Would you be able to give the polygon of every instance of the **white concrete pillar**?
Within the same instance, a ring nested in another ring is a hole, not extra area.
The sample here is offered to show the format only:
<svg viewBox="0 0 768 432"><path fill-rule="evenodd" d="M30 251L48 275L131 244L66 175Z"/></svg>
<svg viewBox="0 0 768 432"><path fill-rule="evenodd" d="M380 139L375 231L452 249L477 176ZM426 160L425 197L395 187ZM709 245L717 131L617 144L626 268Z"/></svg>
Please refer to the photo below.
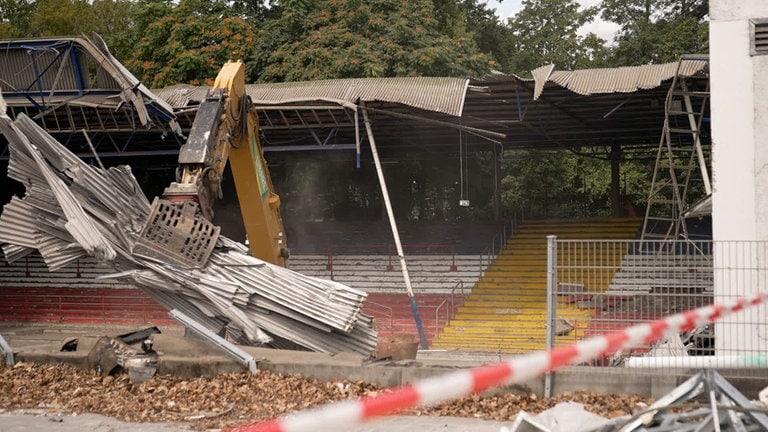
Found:
<svg viewBox="0 0 768 432"><path fill-rule="evenodd" d="M765 244L755 242L768 240L768 56L751 56L750 18L768 18L768 2L761 0L710 0L710 40L711 90L713 197L713 234L715 242L714 261L715 302L720 302L768 289L765 285L768 257ZM716 326L716 349L720 356L736 352L768 353L768 329L765 306L731 316Z"/></svg>

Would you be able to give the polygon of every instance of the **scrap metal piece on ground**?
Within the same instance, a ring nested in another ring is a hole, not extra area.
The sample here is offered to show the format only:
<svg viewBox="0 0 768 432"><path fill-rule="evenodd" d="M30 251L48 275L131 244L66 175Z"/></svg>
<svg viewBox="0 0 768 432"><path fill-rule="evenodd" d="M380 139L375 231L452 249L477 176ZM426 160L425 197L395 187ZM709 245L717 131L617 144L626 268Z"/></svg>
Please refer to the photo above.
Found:
<svg viewBox="0 0 768 432"><path fill-rule="evenodd" d="M14 359L14 354L12 349L5 339L3 337L0 333L0 353L4 354L6 364L9 366L13 366L15 362Z"/></svg>
<svg viewBox="0 0 768 432"><path fill-rule="evenodd" d="M611 422L609 419L587 411L582 404L574 402L561 402L553 407L538 414L536 418L540 423L548 427L554 432L585 432L592 431L605 425Z"/></svg>
<svg viewBox="0 0 768 432"><path fill-rule="evenodd" d="M122 366L121 362L109 337L105 336L81 336L65 339L60 350L62 352L76 352L85 353L87 362L87 367L104 376L112 374L118 366Z"/></svg>
<svg viewBox="0 0 768 432"><path fill-rule="evenodd" d="M144 329L116 336L117 339L128 345L147 340L150 336L156 334L160 334L161 332L156 326L152 326Z"/></svg>
<svg viewBox="0 0 768 432"><path fill-rule="evenodd" d="M734 431L760 430L768 431L768 416L764 412L764 408L757 406L714 370L705 369L695 375L651 405L646 412L622 426L619 432L689 430L704 432L725 430ZM708 399L709 406L692 412L667 412L679 404L693 399L704 393Z"/></svg>
<svg viewBox="0 0 768 432"><path fill-rule="evenodd" d="M503 427L500 432L553 432L548 428L542 424L533 416L525 411L521 411L516 415L515 419L510 428Z"/></svg>
<svg viewBox="0 0 768 432"><path fill-rule="evenodd" d="M128 368L128 373L130 382L134 385L140 385L144 383L150 379L156 374L157 368L150 366L139 366Z"/></svg>
<svg viewBox="0 0 768 432"><path fill-rule="evenodd" d="M238 347L212 332L189 317L181 312L174 309L169 312L170 317L176 320L199 336L212 343L224 351L228 355L249 369L250 373L257 371L257 366L255 358Z"/></svg>
<svg viewBox="0 0 768 432"><path fill-rule="evenodd" d="M542 412L535 416L531 415L525 411L521 411L516 417L512 425L508 430L510 432L591 432L602 428L612 422L610 419L597 415L585 410L583 405L575 402L562 402L549 409Z"/></svg>

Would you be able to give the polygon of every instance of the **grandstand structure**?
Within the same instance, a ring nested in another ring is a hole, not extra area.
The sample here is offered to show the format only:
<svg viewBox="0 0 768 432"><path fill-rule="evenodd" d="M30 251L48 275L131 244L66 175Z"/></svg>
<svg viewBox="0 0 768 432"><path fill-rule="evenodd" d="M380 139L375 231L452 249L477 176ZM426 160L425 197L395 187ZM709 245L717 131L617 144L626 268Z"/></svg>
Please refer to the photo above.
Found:
<svg viewBox="0 0 768 432"><path fill-rule="evenodd" d="M692 142L704 153L710 148L707 134L658 143L667 117L665 102L671 85L688 76L700 77L708 68L707 61L697 61L600 70L558 71L549 65L535 70L531 79L497 73L480 79L382 79L252 85L248 88L259 116L267 161L285 152L357 153L358 159L370 157L355 131L360 127L356 104L362 101L369 107L378 146L393 160L403 151L454 152L458 136L472 136L469 149L493 153L494 172L498 174L502 149L525 148L585 148L604 154L616 167L622 154L659 152L662 172L667 149L676 151ZM520 220L512 226L500 218L500 183L496 189L494 221L486 223L446 223L397 221L424 330L433 349L511 353L540 349L546 309L546 235L557 234L566 239L634 239L642 233L643 220L621 216L618 175L612 178L615 218L547 221ZM11 116L28 114L84 158L109 164L139 164L152 170L173 172L174 159L207 88L181 85L152 91L140 85L99 42L81 38L51 38L19 41L0 41L0 86ZM369 293L365 311L374 317L381 336L415 335L416 326L387 221L323 221L287 220L286 229L293 254L288 267L305 274L339 281ZM93 260L81 260L54 274L47 271L39 257L29 256L11 263L0 257L0 320L22 321L158 324L170 322L165 311L134 287L96 278L106 272ZM5 177L7 151L0 137L0 183L7 196L20 189ZM35 61L50 61L49 70L58 73L58 79L23 66L36 46L39 51ZM562 317L565 324L588 320L594 311L580 311ZM66 79L69 72L86 71L95 65L103 65L89 75L95 80ZM585 325L563 333L563 338L579 338L588 332ZM223 231L236 230L236 222L224 221ZM709 116L704 107L697 105L699 119ZM222 203L227 209L236 204L231 196ZM290 197L283 197L283 204L290 206Z"/></svg>

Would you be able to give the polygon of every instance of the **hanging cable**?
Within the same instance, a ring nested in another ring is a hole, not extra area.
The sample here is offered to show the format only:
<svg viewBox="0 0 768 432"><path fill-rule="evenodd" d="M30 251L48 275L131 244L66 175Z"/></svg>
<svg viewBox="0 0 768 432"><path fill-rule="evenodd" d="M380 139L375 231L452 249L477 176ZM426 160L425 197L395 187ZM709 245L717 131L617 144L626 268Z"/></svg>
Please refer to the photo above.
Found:
<svg viewBox="0 0 768 432"><path fill-rule="evenodd" d="M469 206L468 191L468 171L467 148L463 131L459 130L459 161L460 165L459 169L460 179L460 198L459 205L463 207Z"/></svg>

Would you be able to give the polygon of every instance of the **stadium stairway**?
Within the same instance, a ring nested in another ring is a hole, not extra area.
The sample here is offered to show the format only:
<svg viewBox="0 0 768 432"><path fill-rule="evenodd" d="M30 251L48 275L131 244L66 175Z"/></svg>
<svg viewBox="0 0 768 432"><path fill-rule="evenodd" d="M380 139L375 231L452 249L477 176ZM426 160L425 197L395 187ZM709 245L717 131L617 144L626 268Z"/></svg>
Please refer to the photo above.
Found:
<svg viewBox="0 0 768 432"><path fill-rule="evenodd" d="M546 331L547 235L555 235L560 239L634 239L642 221L636 218L600 218L598 219L525 221L508 241L493 263L489 266L451 320L436 337L431 347L435 350L456 350L474 352L517 354L544 349ZM558 306L558 312L557 343L574 342L582 337L592 311ZM597 254L589 260L598 260L601 254ZM607 283L598 289L607 290Z"/></svg>

